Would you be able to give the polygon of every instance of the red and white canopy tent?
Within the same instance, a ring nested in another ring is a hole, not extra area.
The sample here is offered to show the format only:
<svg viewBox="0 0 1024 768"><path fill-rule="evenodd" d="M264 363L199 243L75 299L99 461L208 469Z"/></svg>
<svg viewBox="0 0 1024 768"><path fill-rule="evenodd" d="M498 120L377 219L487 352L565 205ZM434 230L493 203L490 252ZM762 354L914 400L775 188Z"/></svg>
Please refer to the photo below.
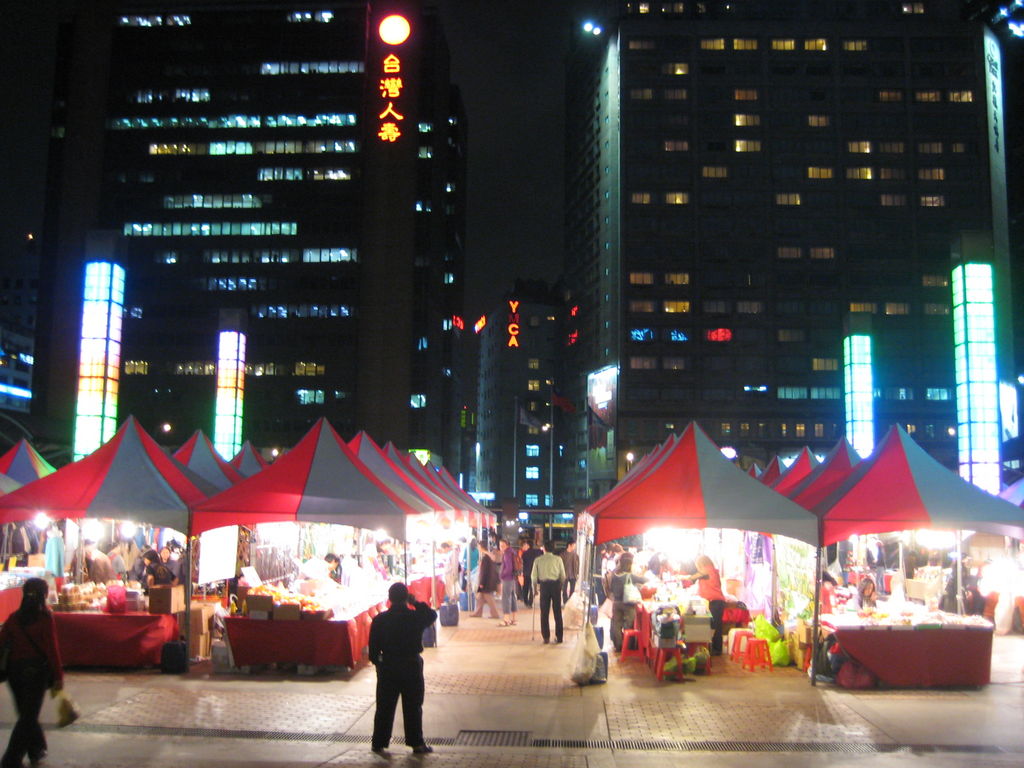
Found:
<svg viewBox="0 0 1024 768"><path fill-rule="evenodd" d="M803 447L796 458L770 486L774 490L788 497L788 491L797 485L819 465L818 460L808 447Z"/></svg>
<svg viewBox="0 0 1024 768"><path fill-rule="evenodd" d="M180 462L190 470L221 491L243 480L243 475L217 453L208 437L201 430L197 430L172 456Z"/></svg>
<svg viewBox="0 0 1024 768"><path fill-rule="evenodd" d="M257 473L269 465L256 450L252 445L250 441L246 440L243 444L239 451L229 462L243 477L249 477Z"/></svg>
<svg viewBox="0 0 1024 768"><path fill-rule="evenodd" d="M663 442L639 460L618 483L603 496L588 506L587 512L594 515L604 508L613 504L618 497L627 492L636 484L642 481L651 471L662 457L673 449L678 441L678 437L672 434Z"/></svg>
<svg viewBox="0 0 1024 768"><path fill-rule="evenodd" d="M783 471L783 467L777 454L770 461L758 477L758 480L764 484L769 486L781 477Z"/></svg>
<svg viewBox="0 0 1024 768"><path fill-rule="evenodd" d="M382 529L394 538L404 541L407 515L418 511L375 474L359 459L325 419L321 418L296 445L267 468L232 487L195 506L189 533L193 535L225 525L252 525L271 522L317 522L332 523L373 530Z"/></svg>
<svg viewBox="0 0 1024 768"><path fill-rule="evenodd" d="M817 520L807 511L748 475L723 456L720 450L695 423L691 423L670 449L661 453L644 469L645 473L607 503L600 499L588 508L595 519L595 544L643 532L652 526L672 526L684 528L733 528L789 536L813 545L817 540Z"/></svg>
<svg viewBox="0 0 1024 768"><path fill-rule="evenodd" d="M406 476L397 471L369 435L361 431L347 444L356 455L378 478L384 482L420 514L427 514L441 512L452 512L451 507L438 497L431 494Z"/></svg>
<svg viewBox="0 0 1024 768"><path fill-rule="evenodd" d="M0 498L0 522L12 522L33 519L40 511L56 519L89 517L130 520L186 532L188 525L188 507L207 498L206 490L194 479L147 434L133 417L129 416L111 440L87 456Z"/></svg>
<svg viewBox="0 0 1024 768"><path fill-rule="evenodd" d="M1024 511L1009 502L992 495L965 481L952 471L938 463L899 426L893 426L877 446L871 456L858 464L842 484L815 506L814 510L822 519L822 545L830 544L854 534L870 534L921 528L956 530L967 529L1024 538Z"/></svg>
<svg viewBox="0 0 1024 768"><path fill-rule="evenodd" d="M786 492L787 496L804 508L811 510L841 484L848 476L861 459L847 439L843 438L809 474Z"/></svg>
<svg viewBox="0 0 1024 768"><path fill-rule="evenodd" d="M41 456L38 451L22 438L0 458L0 472L21 484L25 485L35 480L53 473L55 468Z"/></svg>

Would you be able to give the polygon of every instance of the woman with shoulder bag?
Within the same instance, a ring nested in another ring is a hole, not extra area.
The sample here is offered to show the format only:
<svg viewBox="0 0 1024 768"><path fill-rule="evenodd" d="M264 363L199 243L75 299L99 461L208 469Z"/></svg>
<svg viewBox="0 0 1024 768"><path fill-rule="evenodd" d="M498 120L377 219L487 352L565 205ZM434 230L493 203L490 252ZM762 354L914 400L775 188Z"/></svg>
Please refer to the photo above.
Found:
<svg viewBox="0 0 1024 768"><path fill-rule="evenodd" d="M47 744L38 718L47 688L57 691L63 689L63 675L53 616L46 604L48 589L46 581L33 577L24 583L22 601L19 609L11 615L0 630L0 648L7 648L7 676L19 717L13 729L7 749L0 763L0 768L20 768L23 758L27 755L32 766L37 766L46 754Z"/></svg>
<svg viewBox="0 0 1024 768"><path fill-rule="evenodd" d="M635 586L646 583L647 579L641 576L632 575L633 555L628 552L623 552L620 556L618 566L611 578L609 592L609 596L613 599L610 634L616 653L622 652L623 632L624 628L630 628L634 626L636 611L636 604L640 599L639 591Z"/></svg>

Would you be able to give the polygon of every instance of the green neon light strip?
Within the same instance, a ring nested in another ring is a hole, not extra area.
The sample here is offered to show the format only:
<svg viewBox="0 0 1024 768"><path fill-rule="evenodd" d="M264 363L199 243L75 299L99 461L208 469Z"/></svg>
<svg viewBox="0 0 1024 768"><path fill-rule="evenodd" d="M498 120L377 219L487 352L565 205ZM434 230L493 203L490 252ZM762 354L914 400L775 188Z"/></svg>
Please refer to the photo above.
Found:
<svg viewBox="0 0 1024 768"><path fill-rule="evenodd" d="M844 337L844 394L846 414L846 435L853 447L861 457L868 457L874 448L874 427L873 406L874 386L873 381L871 336L858 334Z"/></svg>
<svg viewBox="0 0 1024 768"><path fill-rule="evenodd" d="M991 265L982 263L970 263L956 266L952 272L954 344L958 432L958 454L961 477L991 493L998 493L1001 487L999 395L996 356L993 271Z"/></svg>
<svg viewBox="0 0 1024 768"><path fill-rule="evenodd" d="M87 262L83 296L83 310L80 346L78 393L76 408L74 451L75 460L91 453L112 437L116 432L125 274L123 267L107 262Z"/></svg>
<svg viewBox="0 0 1024 768"><path fill-rule="evenodd" d="M214 438L214 447L223 458L229 459L236 455L242 444L242 422L244 398L244 377L246 338L244 334L233 331L224 331L220 333L217 373L217 387Z"/></svg>

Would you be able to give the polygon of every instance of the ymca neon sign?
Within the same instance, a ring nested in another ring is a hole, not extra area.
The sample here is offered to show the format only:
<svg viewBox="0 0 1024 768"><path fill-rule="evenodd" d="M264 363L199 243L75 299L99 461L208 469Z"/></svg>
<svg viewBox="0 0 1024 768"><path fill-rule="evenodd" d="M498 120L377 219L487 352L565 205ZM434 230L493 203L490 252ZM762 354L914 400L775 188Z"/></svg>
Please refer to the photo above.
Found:
<svg viewBox="0 0 1024 768"><path fill-rule="evenodd" d="M519 310L520 300L508 300L509 311L508 320L506 328L508 334L507 347L512 348L516 348L520 347L519 338L521 327Z"/></svg>

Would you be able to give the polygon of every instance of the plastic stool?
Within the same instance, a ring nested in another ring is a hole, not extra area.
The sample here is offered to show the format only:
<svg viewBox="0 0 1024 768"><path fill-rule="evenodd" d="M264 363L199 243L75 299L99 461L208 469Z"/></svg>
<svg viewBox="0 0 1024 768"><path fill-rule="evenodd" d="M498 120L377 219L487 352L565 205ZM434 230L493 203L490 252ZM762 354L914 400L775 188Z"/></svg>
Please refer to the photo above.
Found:
<svg viewBox="0 0 1024 768"><path fill-rule="evenodd" d="M773 666L770 655L767 641L763 639L754 637L747 640L743 663L743 670L749 666L751 671L755 671L759 667L773 671Z"/></svg>
<svg viewBox="0 0 1024 768"><path fill-rule="evenodd" d="M664 671L664 666L669 659L674 658L677 664L675 672L675 678L681 681L684 680L683 659L682 651L678 645L670 648L658 648L654 656L655 672L656 679L660 681L663 679Z"/></svg>
<svg viewBox="0 0 1024 768"><path fill-rule="evenodd" d="M734 629L730 632L731 638L730 661L741 661L746 648L746 644L748 640L754 637L753 631L744 629Z"/></svg>
<svg viewBox="0 0 1024 768"><path fill-rule="evenodd" d="M624 629L622 635L622 645L620 655L620 662L631 657L644 658L644 651L641 645L640 638L640 631L636 629ZM632 650L629 646L630 638L636 638L636 648Z"/></svg>

